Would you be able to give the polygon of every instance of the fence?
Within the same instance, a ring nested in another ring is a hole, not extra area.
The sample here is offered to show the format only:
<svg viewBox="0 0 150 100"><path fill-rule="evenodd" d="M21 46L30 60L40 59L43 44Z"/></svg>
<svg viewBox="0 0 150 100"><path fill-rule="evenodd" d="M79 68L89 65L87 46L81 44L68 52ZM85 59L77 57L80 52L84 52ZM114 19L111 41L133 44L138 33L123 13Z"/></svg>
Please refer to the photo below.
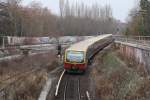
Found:
<svg viewBox="0 0 150 100"><path fill-rule="evenodd" d="M145 46L150 46L150 36L127 36L129 37L125 36L118 36L114 35L115 40L118 41L129 43L137 44Z"/></svg>

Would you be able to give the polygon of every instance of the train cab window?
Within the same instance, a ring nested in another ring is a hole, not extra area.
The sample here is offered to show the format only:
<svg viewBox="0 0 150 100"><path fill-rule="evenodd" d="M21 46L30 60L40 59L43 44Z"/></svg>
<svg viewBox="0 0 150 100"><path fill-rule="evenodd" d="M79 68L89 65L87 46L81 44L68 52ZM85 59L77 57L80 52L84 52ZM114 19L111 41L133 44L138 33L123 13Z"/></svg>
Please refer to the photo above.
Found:
<svg viewBox="0 0 150 100"><path fill-rule="evenodd" d="M84 62L84 53L83 52L75 51L68 51L66 54L66 61L69 62L82 63Z"/></svg>

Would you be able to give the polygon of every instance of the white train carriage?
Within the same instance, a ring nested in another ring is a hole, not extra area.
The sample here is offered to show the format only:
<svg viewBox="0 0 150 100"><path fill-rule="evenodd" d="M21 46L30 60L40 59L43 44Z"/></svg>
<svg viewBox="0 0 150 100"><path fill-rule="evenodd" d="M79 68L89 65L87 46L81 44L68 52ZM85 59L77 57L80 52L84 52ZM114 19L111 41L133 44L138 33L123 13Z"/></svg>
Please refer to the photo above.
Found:
<svg viewBox="0 0 150 100"><path fill-rule="evenodd" d="M87 67L87 65L95 54L97 53L102 49L107 46L112 42L113 42L113 39L112 34L105 34L107 35L102 35L88 39L75 44L70 47L71 48L66 49L64 59L64 68L65 68L67 72L76 73L80 73L85 71Z"/></svg>

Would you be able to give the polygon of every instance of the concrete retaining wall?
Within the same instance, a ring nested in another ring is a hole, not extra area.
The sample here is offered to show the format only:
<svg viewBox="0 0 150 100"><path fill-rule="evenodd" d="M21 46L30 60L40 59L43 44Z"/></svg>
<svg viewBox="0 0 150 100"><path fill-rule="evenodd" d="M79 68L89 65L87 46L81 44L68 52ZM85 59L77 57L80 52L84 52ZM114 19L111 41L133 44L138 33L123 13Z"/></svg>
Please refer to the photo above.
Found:
<svg viewBox="0 0 150 100"><path fill-rule="evenodd" d="M144 68L146 72L150 72L150 47L147 47L140 45L135 44L127 43L116 41L116 45L119 49L120 53L130 60L134 60L136 63L141 65L145 67Z"/></svg>

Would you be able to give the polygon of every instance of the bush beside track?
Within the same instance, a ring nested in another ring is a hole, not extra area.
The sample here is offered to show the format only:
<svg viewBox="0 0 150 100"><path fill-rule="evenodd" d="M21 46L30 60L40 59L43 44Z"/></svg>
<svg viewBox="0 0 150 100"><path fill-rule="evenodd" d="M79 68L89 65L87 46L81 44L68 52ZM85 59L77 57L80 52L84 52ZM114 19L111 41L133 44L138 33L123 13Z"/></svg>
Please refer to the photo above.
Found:
<svg viewBox="0 0 150 100"><path fill-rule="evenodd" d="M31 57L24 57L20 59L15 60L1 63L0 66L1 71L0 89L3 89L0 93L0 99L5 100L37 100L38 97L48 77L48 73L52 70L56 68L58 64L57 59L50 59L53 58L57 58L54 56L56 56L54 52L50 52L52 53L38 54ZM4 86L4 89L3 88Z"/></svg>
<svg viewBox="0 0 150 100"><path fill-rule="evenodd" d="M125 63L127 63L127 60L123 60L120 58L122 58L117 51L111 50L106 49L106 50L102 52L95 58L94 67L92 71L93 76L94 76L96 87L96 91L97 95L100 100L140 100L149 100L150 96L150 79L148 75L147 76L143 76L143 70L139 71L134 69L136 65L135 64L128 66L130 65ZM128 62L129 64L129 61ZM134 67L131 67L132 66Z"/></svg>

